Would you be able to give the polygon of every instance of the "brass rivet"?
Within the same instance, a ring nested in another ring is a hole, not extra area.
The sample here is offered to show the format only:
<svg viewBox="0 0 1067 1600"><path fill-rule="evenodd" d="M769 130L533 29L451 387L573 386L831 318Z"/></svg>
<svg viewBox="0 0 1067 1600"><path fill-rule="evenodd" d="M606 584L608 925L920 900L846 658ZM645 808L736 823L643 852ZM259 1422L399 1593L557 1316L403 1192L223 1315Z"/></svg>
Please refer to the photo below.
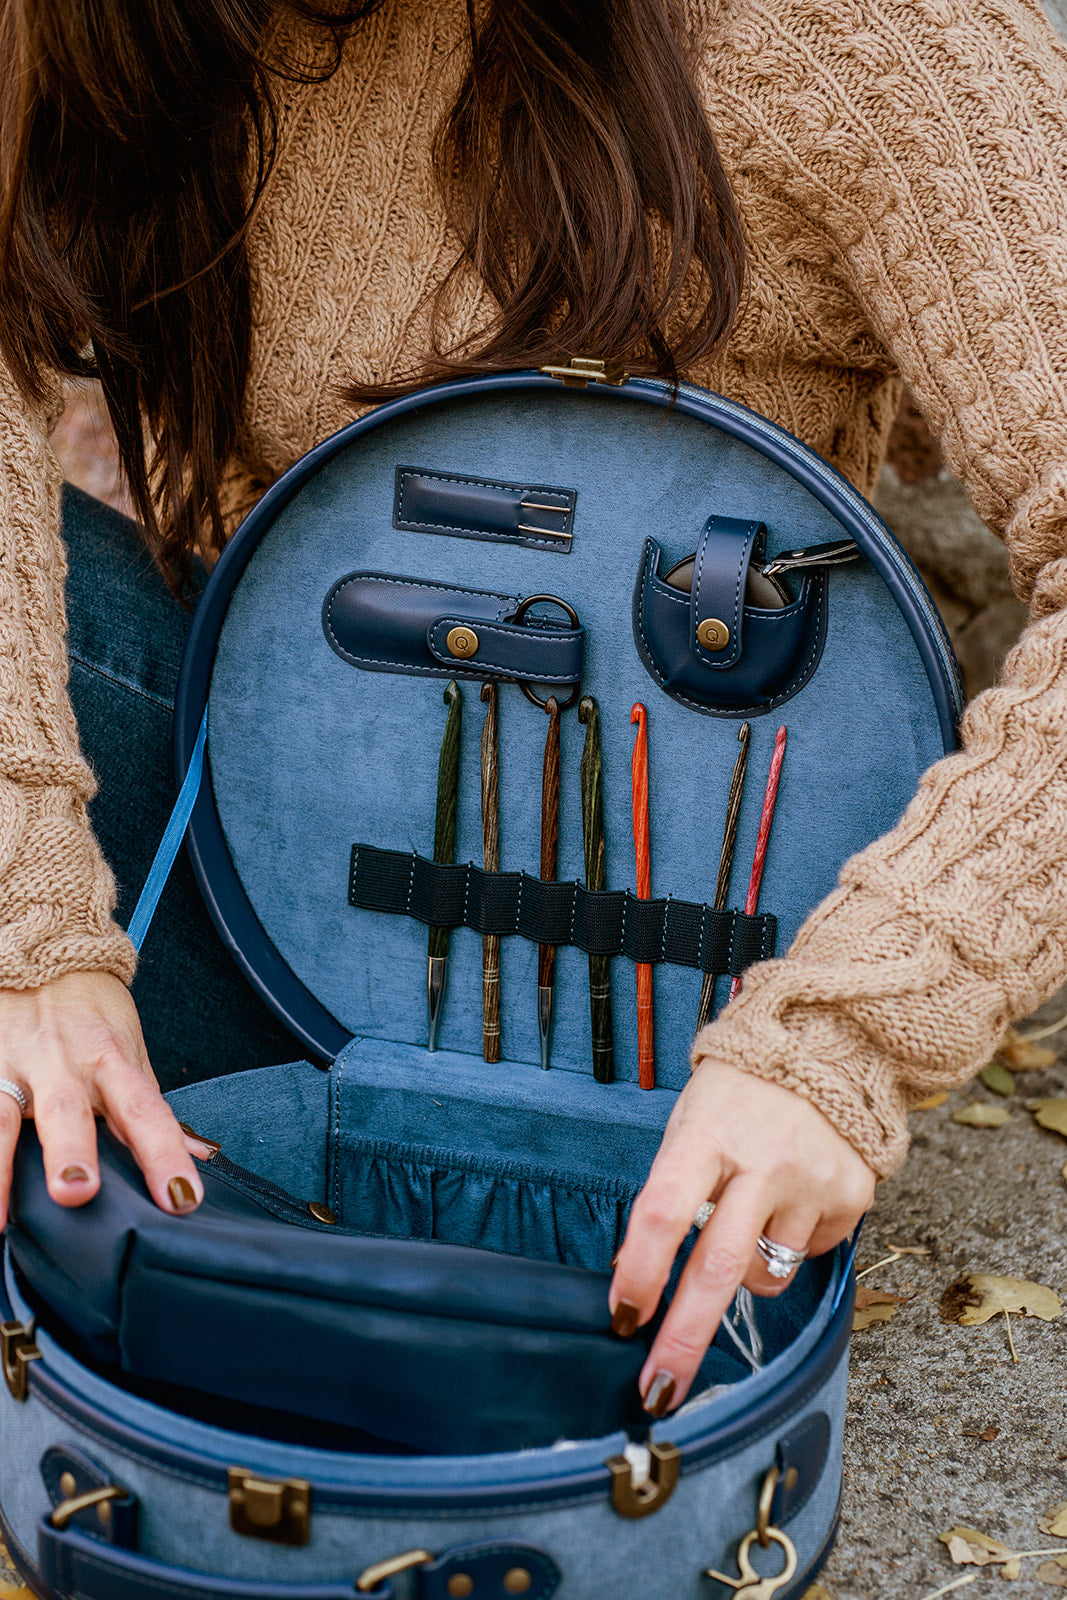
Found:
<svg viewBox="0 0 1067 1600"><path fill-rule="evenodd" d="M474 1585L472 1578L467 1573L457 1573L449 1579L446 1586L448 1594L456 1600L462 1600L473 1593Z"/></svg>
<svg viewBox="0 0 1067 1600"><path fill-rule="evenodd" d="M446 645L452 656L466 659L474 656L479 648L479 640L477 634L470 628L463 626L458 626L450 629L446 637Z"/></svg>
<svg viewBox="0 0 1067 1600"><path fill-rule="evenodd" d="M339 1222L337 1215L323 1203L316 1201L308 1202L308 1211L315 1220L328 1225L335 1225Z"/></svg>
<svg viewBox="0 0 1067 1600"><path fill-rule="evenodd" d="M63 1499L72 1499L77 1493L77 1481L75 1475L69 1471L64 1471L61 1475L59 1482L61 1492Z"/></svg>
<svg viewBox="0 0 1067 1600"><path fill-rule="evenodd" d="M697 640L702 647L711 652L717 652L726 648L730 641L730 631L725 623L715 618L706 618L697 627Z"/></svg>
<svg viewBox="0 0 1067 1600"><path fill-rule="evenodd" d="M508 1594L519 1594L526 1593L532 1586L532 1576L528 1570L517 1566L506 1573L503 1580L503 1587Z"/></svg>
<svg viewBox="0 0 1067 1600"><path fill-rule="evenodd" d="M113 1513L111 1502L102 1502L97 1507L97 1516L99 1521L103 1527L108 1528L111 1526Z"/></svg>
<svg viewBox="0 0 1067 1600"><path fill-rule="evenodd" d="M794 1466L792 1466L787 1469L784 1479L784 1488L790 1492L795 1489L799 1479L798 1469Z"/></svg>

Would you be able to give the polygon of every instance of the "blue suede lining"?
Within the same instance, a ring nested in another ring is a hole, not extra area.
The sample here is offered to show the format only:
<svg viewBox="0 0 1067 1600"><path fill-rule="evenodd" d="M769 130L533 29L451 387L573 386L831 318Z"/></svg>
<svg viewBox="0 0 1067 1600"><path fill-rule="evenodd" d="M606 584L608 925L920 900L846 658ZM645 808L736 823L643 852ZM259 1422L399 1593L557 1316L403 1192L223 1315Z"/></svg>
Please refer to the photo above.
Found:
<svg viewBox="0 0 1067 1600"><path fill-rule="evenodd" d="M641 664L632 638L630 601L646 532L661 540L668 563L693 552L708 513L763 519L771 552L838 538L840 525L806 490L751 448L692 418L625 405L577 406L565 391L473 397L400 418L338 454L283 508L237 588L220 636L211 691L210 762L218 810L229 848L258 917L285 960L352 1034L409 1045L414 1071L424 1062L426 929L406 919L356 910L345 902L349 851L354 840L428 853L432 845L443 682L362 672L337 658L321 632L321 601L336 579L358 568L518 593L557 592L575 606L588 632L585 687L601 703L608 887L634 884L630 782L631 704L648 706L653 893L707 901L713 892L726 797L737 744L735 724L692 713L660 692ZM831 572L827 647L812 681L778 713L755 719L730 902L743 903L775 728L784 721L790 734L760 907L777 915L782 950L850 854L896 822L921 773L943 750L927 677L908 629L881 579L863 563ZM438 470L577 486L573 547L568 559L511 545L392 528L395 467L413 460ZM512 685L500 691L502 866L537 868L545 717ZM483 1077L507 1079L511 1067L481 1065L481 940L467 929L453 933L439 1044L474 1059ZM662 966L654 973L658 1083L673 1089L684 1084L700 989L699 973ZM507 938L501 956L503 1050L511 1063L537 1063L536 948ZM587 962L579 950L559 950L553 1066L590 1073ZM465 687L458 859L482 860L478 747L483 710L473 685ZM578 769L584 731L573 712L563 716L559 876L583 877ZM635 979L629 962L612 963L617 1072L623 1080L636 1079ZM599 1101L603 1120L616 1117L616 1097L610 1089Z"/></svg>

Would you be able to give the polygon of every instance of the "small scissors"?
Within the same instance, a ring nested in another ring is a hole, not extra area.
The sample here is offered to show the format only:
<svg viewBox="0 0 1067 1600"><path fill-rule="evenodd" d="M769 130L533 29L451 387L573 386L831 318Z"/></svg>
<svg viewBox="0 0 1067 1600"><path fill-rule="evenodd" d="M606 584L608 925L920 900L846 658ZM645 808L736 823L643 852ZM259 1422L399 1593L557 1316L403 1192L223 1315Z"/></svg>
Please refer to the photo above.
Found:
<svg viewBox="0 0 1067 1600"><path fill-rule="evenodd" d="M769 1600L791 1580L797 1570L797 1553L792 1541L775 1527L767 1527L766 1538L778 1544L785 1554L785 1564L778 1575L764 1578L754 1569L749 1559L749 1553L759 1534L754 1530L745 1535L739 1544L737 1558L740 1577L735 1580L712 1569L706 1569L704 1574L733 1589L740 1600Z"/></svg>

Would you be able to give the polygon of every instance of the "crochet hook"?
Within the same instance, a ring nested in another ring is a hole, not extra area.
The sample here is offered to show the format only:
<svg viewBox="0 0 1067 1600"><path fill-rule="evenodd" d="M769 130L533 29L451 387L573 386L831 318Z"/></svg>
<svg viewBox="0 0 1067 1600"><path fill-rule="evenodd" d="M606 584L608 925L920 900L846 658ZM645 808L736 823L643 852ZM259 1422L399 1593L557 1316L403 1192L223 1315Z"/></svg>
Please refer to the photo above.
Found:
<svg viewBox="0 0 1067 1600"><path fill-rule="evenodd" d="M787 739L787 728L781 725L777 732L767 783L745 906L745 915L754 916L758 907L759 895ZM740 990L742 977L738 975L732 979L728 999L732 1000Z"/></svg>
<svg viewBox="0 0 1067 1600"><path fill-rule="evenodd" d="M483 843L483 864L486 872L500 872L497 688L494 682L485 682L481 690L481 699L486 705L481 741L481 796ZM501 1059L500 1000L500 935L487 933L482 940L483 982L483 1059L490 1064Z"/></svg>
<svg viewBox="0 0 1067 1600"><path fill-rule="evenodd" d="M586 889L601 892L606 886L605 845L599 707L594 697L584 696L578 705L578 718L587 727L580 765L582 816ZM588 958L593 1075L598 1083L611 1083L614 1078L613 1037L609 956L590 954Z"/></svg>
<svg viewBox="0 0 1067 1600"><path fill-rule="evenodd" d="M636 890L638 898L647 899L651 898L649 812L647 733L647 710L643 703L636 703L631 710L631 723L638 727L632 758L633 828L635 846ZM653 994L652 966L648 964L636 963L639 1086L644 1089L655 1088Z"/></svg>
<svg viewBox="0 0 1067 1600"><path fill-rule="evenodd" d="M543 761L540 876L544 882L556 881L558 858L560 751L560 706L555 696L550 696L544 705L549 721ZM538 948L538 1025L542 1069L547 1070L550 1065L550 1051L555 975L555 945L541 943Z"/></svg>
<svg viewBox="0 0 1067 1600"><path fill-rule="evenodd" d="M458 684L452 679L445 688L443 698L448 710L439 758L434 843L434 862L452 863L455 857L459 772L460 740L462 716L462 695ZM445 988L449 938L449 928L431 925L429 932L427 982L428 1032L428 1049L434 1051Z"/></svg>
<svg viewBox="0 0 1067 1600"><path fill-rule="evenodd" d="M736 758L730 785L713 906L714 910L724 910L727 903L740 809L747 766L751 727L748 722L743 722L737 735L741 746ZM709 1022L713 1008L716 974L707 971L703 977L697 1023L698 1032Z"/></svg>

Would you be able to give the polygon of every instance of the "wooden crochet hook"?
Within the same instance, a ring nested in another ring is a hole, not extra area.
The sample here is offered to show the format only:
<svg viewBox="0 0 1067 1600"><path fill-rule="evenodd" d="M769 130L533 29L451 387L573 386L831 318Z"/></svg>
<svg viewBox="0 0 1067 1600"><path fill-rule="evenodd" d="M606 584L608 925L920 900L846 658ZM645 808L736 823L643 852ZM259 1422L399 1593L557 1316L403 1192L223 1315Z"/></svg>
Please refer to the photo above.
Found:
<svg viewBox="0 0 1067 1600"><path fill-rule="evenodd" d="M498 729L497 718L498 697L496 683L485 682L481 690L481 699L486 705L481 741L481 797L483 844L483 865L486 872L500 872L499 817ZM490 1064L501 1060L500 991L500 935L487 933L482 940L483 982L483 1059Z"/></svg>
<svg viewBox="0 0 1067 1600"><path fill-rule="evenodd" d="M631 713L631 723L638 725L632 759L633 820L636 873L636 890L638 898L649 899L651 894L647 733L647 708L641 703L635 703ZM653 978L651 964L636 963L637 1002L638 1060L639 1086L644 1089L655 1088L653 994Z"/></svg>
<svg viewBox="0 0 1067 1600"><path fill-rule="evenodd" d="M782 725L777 732L767 783L745 906L745 915L754 916L757 911L761 884L787 739L787 729ZM738 975L732 979L728 999L732 1000L741 988L742 977Z"/></svg>
<svg viewBox="0 0 1067 1600"><path fill-rule="evenodd" d="M602 759L600 739L600 717L598 703L592 696L583 696L578 707L578 718L587 727L580 765L583 835L586 888L591 891L602 891L606 886L605 842L603 808ZM614 1078L613 1033L610 976L610 957L590 953L588 960L593 1076L598 1083L611 1083Z"/></svg>
<svg viewBox="0 0 1067 1600"><path fill-rule="evenodd" d="M434 862L454 863L457 820L462 697L458 684L453 680L446 685L443 698L448 710L439 758L434 843ZM428 1017L428 1049L434 1051L445 989L449 940L449 928L431 925L428 940L427 994Z"/></svg>
<svg viewBox="0 0 1067 1600"><path fill-rule="evenodd" d="M550 719L543 759L540 877L547 882L554 882L557 876L559 819L560 737L560 706L555 696L550 696L543 706ZM556 949L554 945L541 943L538 948L538 1025L542 1069L549 1069L554 990Z"/></svg>
<svg viewBox="0 0 1067 1600"><path fill-rule="evenodd" d="M741 747L736 758L730 785L713 906L714 910L724 910L728 899L730 878L736 842L739 815L747 766L751 729L750 723L746 722L740 726L738 737ZM698 1032L709 1022L713 1010L716 973L706 972L703 977L697 1023Z"/></svg>

